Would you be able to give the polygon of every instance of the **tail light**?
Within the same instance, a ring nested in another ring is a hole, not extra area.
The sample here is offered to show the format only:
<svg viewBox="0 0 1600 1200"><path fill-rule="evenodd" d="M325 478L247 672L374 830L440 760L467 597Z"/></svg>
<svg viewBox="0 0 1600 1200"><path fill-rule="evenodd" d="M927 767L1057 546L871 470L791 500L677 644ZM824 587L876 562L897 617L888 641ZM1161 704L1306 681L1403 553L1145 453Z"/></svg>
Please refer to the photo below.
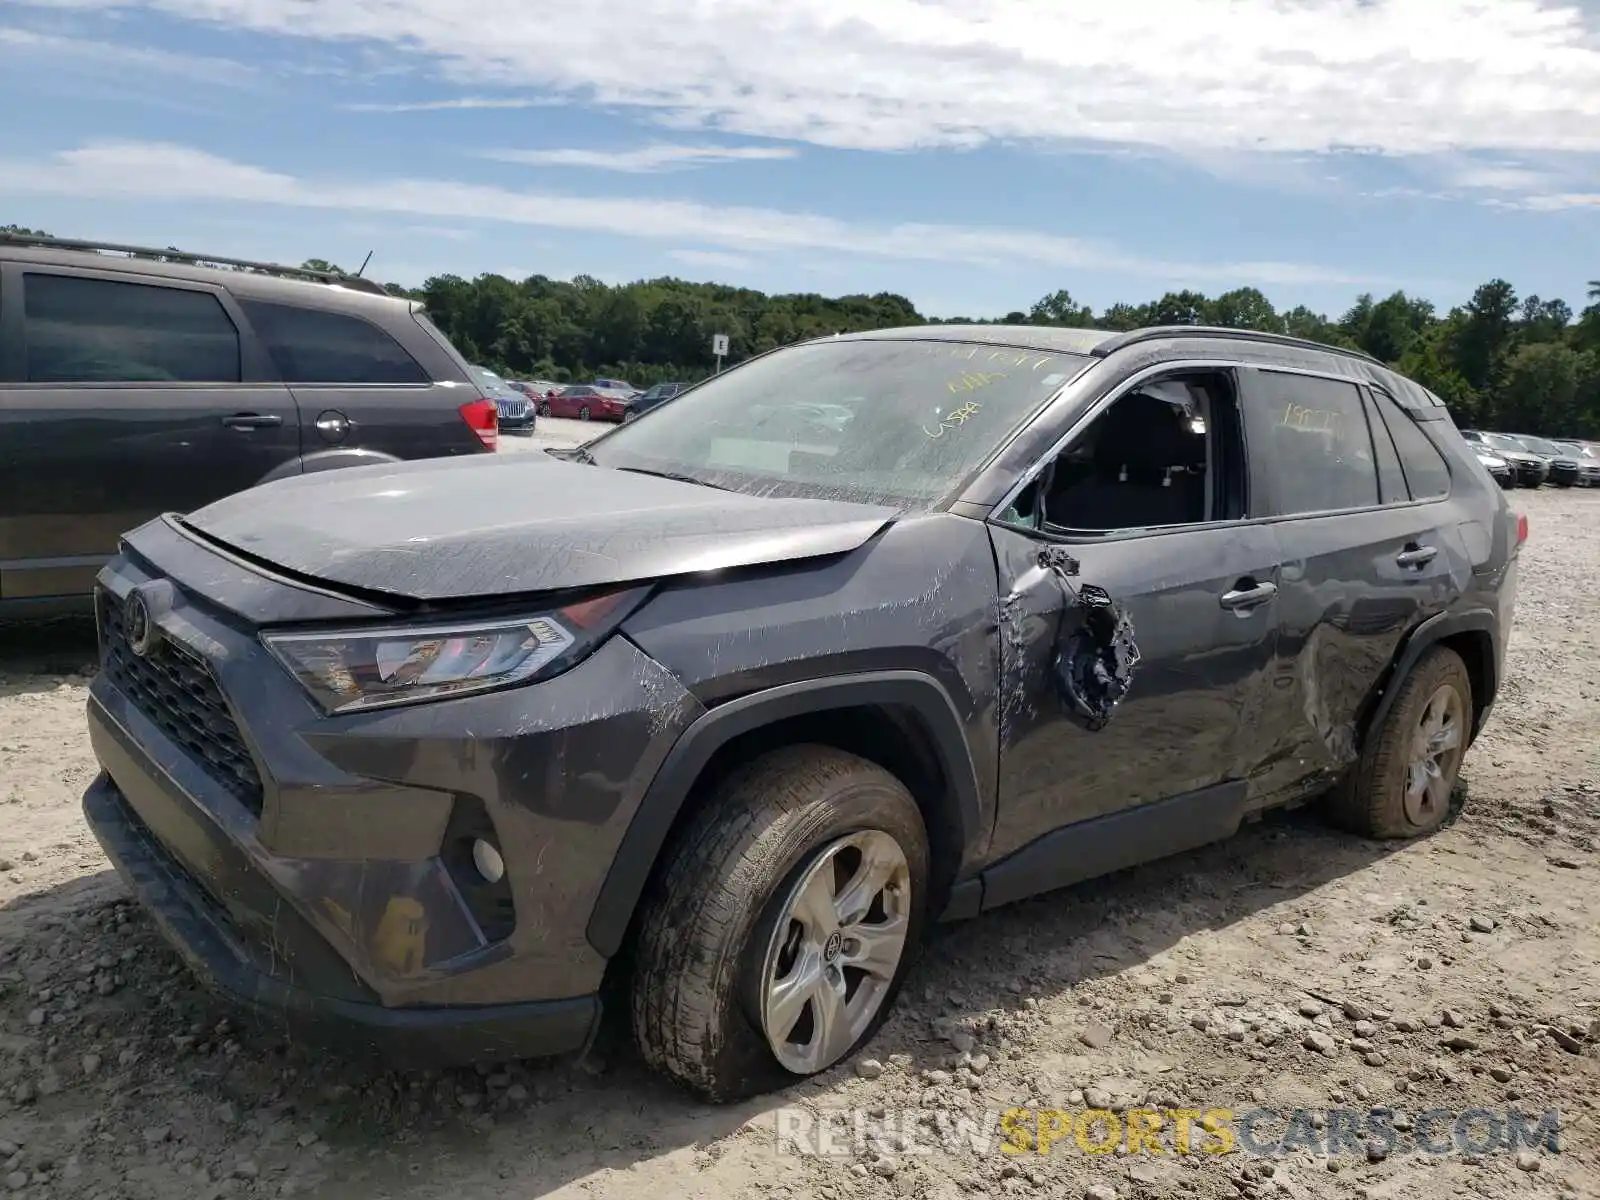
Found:
<svg viewBox="0 0 1600 1200"><path fill-rule="evenodd" d="M462 418L475 433L488 451L497 450L498 440L498 409L494 401L483 397L460 405L458 410Z"/></svg>
<svg viewBox="0 0 1600 1200"><path fill-rule="evenodd" d="M1526 513L1519 513L1517 516L1517 544L1519 547L1527 541L1529 536L1529 522Z"/></svg>

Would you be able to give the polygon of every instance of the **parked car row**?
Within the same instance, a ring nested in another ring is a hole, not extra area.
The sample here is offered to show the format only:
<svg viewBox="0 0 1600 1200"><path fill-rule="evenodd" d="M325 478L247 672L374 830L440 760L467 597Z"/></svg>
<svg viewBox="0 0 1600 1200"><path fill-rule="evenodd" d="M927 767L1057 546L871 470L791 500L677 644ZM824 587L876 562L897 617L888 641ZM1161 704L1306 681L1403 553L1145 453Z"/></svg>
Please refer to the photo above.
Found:
<svg viewBox="0 0 1600 1200"><path fill-rule="evenodd" d="M1548 483L1559 487L1600 486L1600 444L1576 439L1549 439L1523 434L1462 430L1463 436L1483 464L1503 487L1538 487Z"/></svg>
<svg viewBox="0 0 1600 1200"><path fill-rule="evenodd" d="M678 395L690 385L679 382L661 383L642 391L621 379L597 379L588 384L562 384L544 381L511 381L507 386L523 395L541 416L619 422L631 421L641 414Z"/></svg>

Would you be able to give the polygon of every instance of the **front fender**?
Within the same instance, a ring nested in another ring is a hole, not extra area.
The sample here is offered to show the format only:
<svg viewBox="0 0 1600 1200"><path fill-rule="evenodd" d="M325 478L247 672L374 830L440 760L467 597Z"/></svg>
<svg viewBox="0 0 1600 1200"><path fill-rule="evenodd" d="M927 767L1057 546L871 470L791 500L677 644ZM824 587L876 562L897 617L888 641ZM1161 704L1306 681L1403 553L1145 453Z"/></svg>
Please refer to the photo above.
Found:
<svg viewBox="0 0 1600 1200"><path fill-rule="evenodd" d="M706 712L684 731L656 774L624 836L594 905L586 931L590 946L609 959L620 949L640 898L687 797L714 753L734 738L775 722L834 709L867 706L891 706L913 710L925 727L948 784L963 851L979 844L985 832L978 779L956 707L945 689L932 677L917 671L868 672L781 685L739 697Z"/></svg>

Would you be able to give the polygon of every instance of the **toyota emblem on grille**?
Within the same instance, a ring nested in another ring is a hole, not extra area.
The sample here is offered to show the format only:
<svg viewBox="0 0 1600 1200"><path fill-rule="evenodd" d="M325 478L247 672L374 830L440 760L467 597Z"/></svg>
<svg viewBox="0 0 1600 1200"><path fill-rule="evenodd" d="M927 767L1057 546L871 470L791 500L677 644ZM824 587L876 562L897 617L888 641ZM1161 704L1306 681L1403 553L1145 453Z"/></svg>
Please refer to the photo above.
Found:
<svg viewBox="0 0 1600 1200"><path fill-rule="evenodd" d="M124 629L130 651L136 656L143 658L149 653L155 639L155 628L148 604L141 594L135 591L129 593L126 603Z"/></svg>

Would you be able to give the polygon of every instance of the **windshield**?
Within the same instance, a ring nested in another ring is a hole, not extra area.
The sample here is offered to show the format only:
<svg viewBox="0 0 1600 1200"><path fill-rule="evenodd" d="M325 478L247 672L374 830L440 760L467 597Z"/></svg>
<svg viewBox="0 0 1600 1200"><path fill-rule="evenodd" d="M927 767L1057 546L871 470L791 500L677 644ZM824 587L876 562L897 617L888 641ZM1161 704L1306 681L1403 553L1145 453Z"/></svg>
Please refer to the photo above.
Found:
<svg viewBox="0 0 1600 1200"><path fill-rule="evenodd" d="M1517 439L1509 435L1495 433L1485 434L1485 440L1497 449L1514 452L1528 453L1528 448Z"/></svg>
<svg viewBox="0 0 1600 1200"><path fill-rule="evenodd" d="M510 392L508 385L495 373L485 368L473 365L470 370L475 381L485 393L504 396Z"/></svg>
<svg viewBox="0 0 1600 1200"><path fill-rule="evenodd" d="M1544 439L1530 436L1523 436L1519 439L1532 451L1543 456L1550 457L1558 456L1561 452L1554 444Z"/></svg>
<svg viewBox="0 0 1600 1200"><path fill-rule="evenodd" d="M749 494L845 499L925 512L942 504L1015 428L1091 361L1079 355L931 340L828 340L791 347L754 360L714 378L588 444L589 457L600 465L669 472Z"/></svg>

